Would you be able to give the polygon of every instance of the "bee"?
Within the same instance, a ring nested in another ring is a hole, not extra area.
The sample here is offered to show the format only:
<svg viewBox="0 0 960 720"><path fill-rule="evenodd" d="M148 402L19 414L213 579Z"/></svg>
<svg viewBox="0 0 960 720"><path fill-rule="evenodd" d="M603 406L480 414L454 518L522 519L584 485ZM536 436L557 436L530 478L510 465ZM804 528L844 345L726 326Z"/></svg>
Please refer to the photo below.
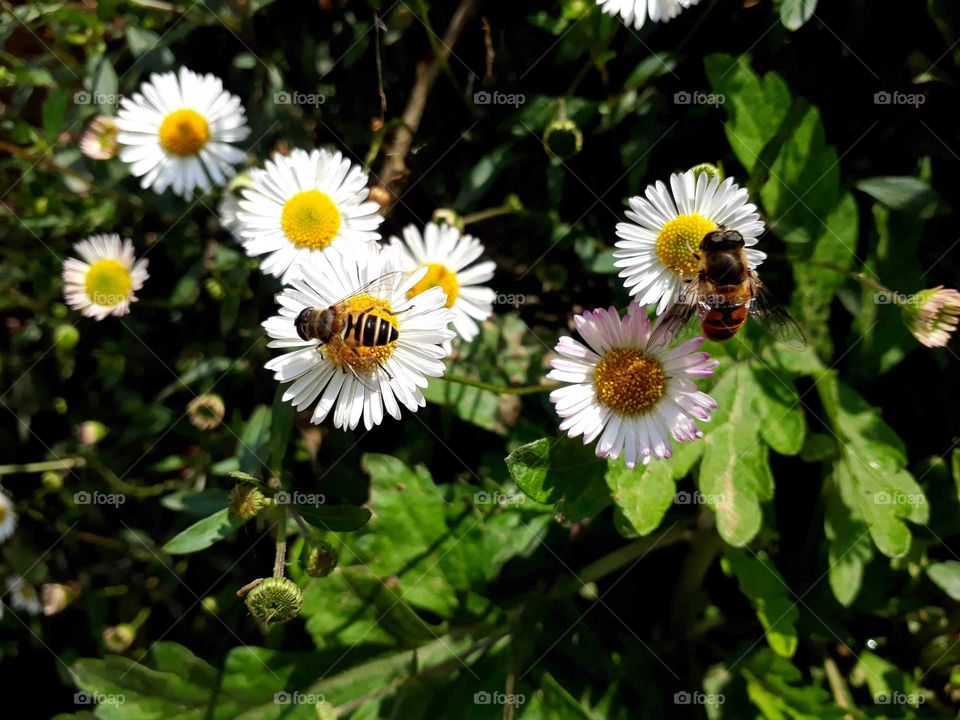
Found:
<svg viewBox="0 0 960 720"><path fill-rule="evenodd" d="M376 309L395 317L395 314L376 304L372 304L368 307L356 306L352 301L362 296L380 297L391 292L396 283L404 274L402 270L386 274L366 284L350 295L325 308L306 307L298 315L295 321L295 327L300 339L318 341L317 352L324 352L334 358L344 372L348 370L363 384L358 372L369 370L375 364L388 373L376 353L368 350L385 347L398 340L399 332L394 322L372 311Z"/></svg>
<svg viewBox="0 0 960 720"><path fill-rule="evenodd" d="M650 339L651 346L664 345L695 315L700 319L703 333L708 339L722 342L732 338L744 324L748 316L752 317L760 327L785 344L798 349L805 345L804 335L797 323L777 301L749 265L744 249L744 239L738 231L721 226L705 235L700 244L698 259L700 266L695 277L688 281L678 298L656 325Z"/></svg>

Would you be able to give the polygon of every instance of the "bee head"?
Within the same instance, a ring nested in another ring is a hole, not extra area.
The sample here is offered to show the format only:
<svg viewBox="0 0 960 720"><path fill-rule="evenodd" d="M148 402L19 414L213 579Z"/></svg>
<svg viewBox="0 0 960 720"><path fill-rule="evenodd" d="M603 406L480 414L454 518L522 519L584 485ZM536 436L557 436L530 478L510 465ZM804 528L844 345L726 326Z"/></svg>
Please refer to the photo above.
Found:
<svg viewBox="0 0 960 720"><path fill-rule="evenodd" d="M744 246L744 240L742 235L738 231L726 228L722 226L706 234L700 244L700 249L708 251L720 251Z"/></svg>
<svg viewBox="0 0 960 720"><path fill-rule="evenodd" d="M308 327L313 309L308 307L303 309L298 315L295 321L295 326L297 333L301 339L306 341L311 339L309 335Z"/></svg>

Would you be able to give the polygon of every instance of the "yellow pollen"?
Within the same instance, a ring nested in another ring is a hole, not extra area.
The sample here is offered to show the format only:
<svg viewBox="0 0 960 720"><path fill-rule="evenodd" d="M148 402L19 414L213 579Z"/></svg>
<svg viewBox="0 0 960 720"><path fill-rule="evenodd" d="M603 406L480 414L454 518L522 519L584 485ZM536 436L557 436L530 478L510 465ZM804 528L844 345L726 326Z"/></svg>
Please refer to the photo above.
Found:
<svg viewBox="0 0 960 720"><path fill-rule="evenodd" d="M296 246L320 251L330 245L337 236L341 223L341 215L330 196L318 190L307 190L299 193L290 198L284 205L281 216L281 225L285 235Z"/></svg>
<svg viewBox="0 0 960 720"><path fill-rule="evenodd" d="M204 117L192 109L184 108L170 113L163 119L159 131L159 139L162 147L169 153L183 157L196 155L206 144L209 138L209 127Z"/></svg>
<svg viewBox="0 0 960 720"><path fill-rule="evenodd" d="M125 265L118 261L110 259L102 259L94 263L87 272L85 280L85 291L91 301L97 305L106 306L114 306L129 299L132 287L132 278Z"/></svg>
<svg viewBox="0 0 960 720"><path fill-rule="evenodd" d="M320 348L337 366L349 373L352 367L358 374L372 370L385 362L392 354L398 341L393 341L385 345L373 346L362 346L352 345L345 342L336 342L325 345ZM397 318L388 301L366 294L349 299L342 311L344 324L348 313L367 313L384 319L394 327L398 328Z"/></svg>
<svg viewBox="0 0 960 720"><path fill-rule="evenodd" d="M698 252L700 243L707 233L717 228L717 224L696 213L688 215L681 215L665 224L658 234L655 247L658 256L663 265L678 275L689 277L695 275L698 269L698 262L695 256Z"/></svg>
<svg viewBox="0 0 960 720"><path fill-rule="evenodd" d="M612 350L601 357L594 371L594 384L599 400L620 415L629 416L639 416L655 406L664 395L666 386L666 376L661 364L657 359L648 356L638 349L621 348Z"/></svg>
<svg viewBox="0 0 960 720"><path fill-rule="evenodd" d="M408 297L413 297L433 287L441 287L447 295L446 308L453 307L459 292L459 284L456 273L439 264L428 263L423 266L428 269L424 277L413 286L408 293Z"/></svg>

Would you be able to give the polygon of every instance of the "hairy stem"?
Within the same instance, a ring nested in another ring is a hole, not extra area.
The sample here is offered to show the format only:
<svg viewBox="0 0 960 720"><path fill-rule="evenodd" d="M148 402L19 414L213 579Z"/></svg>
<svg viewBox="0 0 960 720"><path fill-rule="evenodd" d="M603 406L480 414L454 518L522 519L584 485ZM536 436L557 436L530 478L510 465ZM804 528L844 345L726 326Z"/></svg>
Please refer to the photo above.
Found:
<svg viewBox="0 0 960 720"><path fill-rule="evenodd" d="M446 374L442 379L451 382L493 392L500 394L523 395L549 392L561 386L556 383L548 383L539 385L527 386L502 386L456 375Z"/></svg>

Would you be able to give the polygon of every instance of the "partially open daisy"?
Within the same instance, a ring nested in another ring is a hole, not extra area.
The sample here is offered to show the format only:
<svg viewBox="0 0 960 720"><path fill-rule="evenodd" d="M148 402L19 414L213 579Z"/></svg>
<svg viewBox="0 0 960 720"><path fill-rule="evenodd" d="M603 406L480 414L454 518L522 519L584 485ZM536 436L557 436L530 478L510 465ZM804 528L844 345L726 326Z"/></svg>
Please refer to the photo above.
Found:
<svg viewBox="0 0 960 720"><path fill-rule="evenodd" d="M696 5L701 0L597 0L598 5L604 13L614 16L619 15L625 24L632 25L639 30L644 24L647 18L654 22L666 22L674 18L687 8Z"/></svg>
<svg viewBox="0 0 960 720"><path fill-rule="evenodd" d="M197 187L206 192L213 185L222 185L234 172L234 166L244 159L244 152L231 144L244 141L250 132L240 99L224 90L222 80L210 74L200 75L181 66L179 73L153 74L132 97L123 99L116 120L118 142L121 146L120 159L129 164L131 173L141 178L141 186L162 193L170 186L177 195L188 198Z"/></svg>
<svg viewBox="0 0 960 720"><path fill-rule="evenodd" d="M413 296L433 287L441 287L446 295L446 306L454 312L453 324L459 336L466 342L471 341L479 331L478 321L483 321L492 315L495 292L482 284L492 279L496 267L493 261L476 262L484 252L484 246L473 236L461 234L455 226L439 225L431 222L426 225L423 234L412 224L403 229L403 240L393 236L390 243L401 248L405 269L412 271L426 267L426 274L408 291Z"/></svg>
<svg viewBox="0 0 960 720"><path fill-rule="evenodd" d="M625 278L625 285L640 305L658 303L657 314L662 313L671 302L676 299L686 279L692 279L698 271L699 244L707 233L722 225L743 235L746 256L751 270L766 258L765 254L753 248L764 229L755 205L749 203L746 189L739 188L730 177L721 182L717 176L691 171L670 175L670 191L661 180L645 189L646 198L634 197L629 200L628 222L618 223L616 230L619 237L614 254L616 266L622 268L619 276Z"/></svg>
<svg viewBox="0 0 960 720"><path fill-rule="evenodd" d="M148 276L146 259L136 260L131 239L122 240L118 234L93 236L73 246L83 260L72 258L65 260L62 273L65 300L70 307L98 320L102 320L109 315L121 316L127 314L131 303L137 300L135 292L140 290Z"/></svg>
<svg viewBox="0 0 960 720"><path fill-rule="evenodd" d="M5 541L14 534L17 526L17 516L10 497L0 489L0 543Z"/></svg>
<svg viewBox="0 0 960 720"><path fill-rule="evenodd" d="M251 186L243 189L237 221L248 256L268 255L261 263L261 269L288 282L296 273L297 266L309 257L331 248L346 252L381 238L377 228L383 220L379 204L368 201L367 174L338 152L294 150L288 157L277 154L260 169L251 172Z"/></svg>
<svg viewBox="0 0 960 720"><path fill-rule="evenodd" d="M584 445L598 439L596 456L616 458L624 451L627 467L672 456L670 437L679 442L703 437L694 419L708 421L717 405L709 395L699 391L692 379L711 375L718 362L698 350L705 338L698 337L671 349L661 346L654 350L647 346L651 331L646 308L633 303L622 320L614 307L589 311L574 318L585 345L567 336L561 337L555 349L560 357L552 359L548 378L568 384L552 392L550 398L562 420L560 429L572 437L583 436Z"/></svg>
<svg viewBox="0 0 960 720"><path fill-rule="evenodd" d="M447 327L454 317L439 286L410 297L409 290L421 279L424 270L408 276L403 272L399 251L372 244L362 254L344 254L334 251L315 255L301 267L301 274L277 298L281 313L262 323L271 339L270 347L295 349L271 360L265 365L281 383L292 382L282 397L301 410L317 402L310 421L320 424L332 410L334 427L354 430L361 419L368 430L381 422L385 412L399 420L401 404L413 413L426 404L420 388L426 388L428 377L440 377L445 371L443 343L455 336ZM323 343L312 329L304 340L297 329L297 319L306 308L326 309L336 304L339 330Z"/></svg>
<svg viewBox="0 0 960 720"><path fill-rule="evenodd" d="M38 594L36 588L20 576L14 575L10 575L6 580L7 591L9 599L9 603L12 608L21 610L31 615L39 615L42 611L42 605Z"/></svg>

